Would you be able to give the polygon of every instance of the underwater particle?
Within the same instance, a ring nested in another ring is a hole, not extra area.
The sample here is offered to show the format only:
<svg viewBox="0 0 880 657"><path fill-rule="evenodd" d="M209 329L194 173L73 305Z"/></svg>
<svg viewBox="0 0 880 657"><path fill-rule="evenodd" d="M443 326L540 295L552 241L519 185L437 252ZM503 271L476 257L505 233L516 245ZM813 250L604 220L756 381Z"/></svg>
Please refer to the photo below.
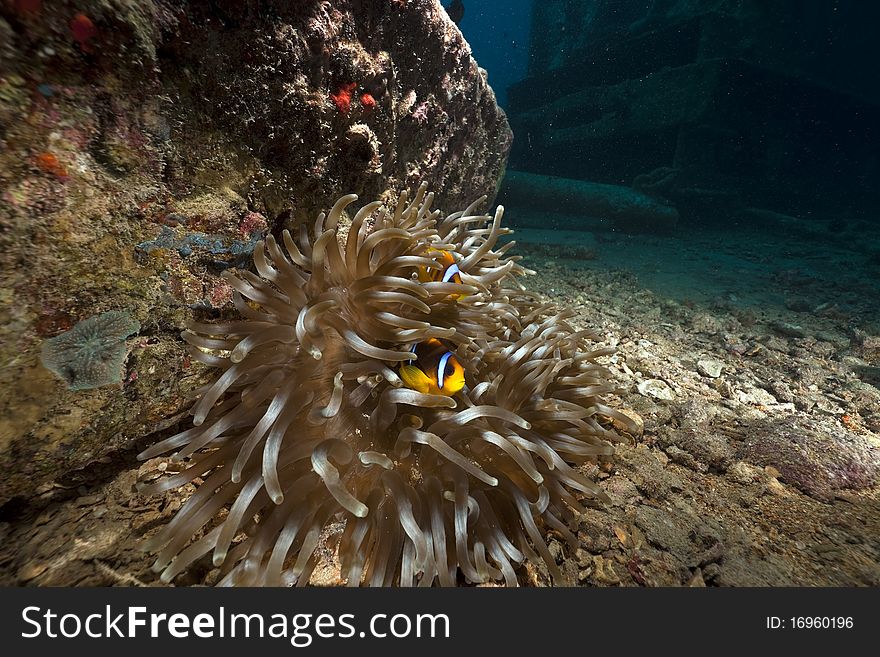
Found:
<svg viewBox="0 0 880 657"><path fill-rule="evenodd" d="M365 93L360 96L361 103L365 110L369 111L373 111L376 107L377 104L375 99L370 93Z"/></svg>
<svg viewBox="0 0 880 657"><path fill-rule="evenodd" d="M331 93L330 97L336 106L339 112L343 114L348 114L350 107L353 93L356 87L356 83L352 82L340 86L336 93Z"/></svg>
<svg viewBox="0 0 880 657"><path fill-rule="evenodd" d="M61 178L66 177L68 173L65 167L60 162L56 155L50 152L45 152L38 154L35 158L36 164L41 171L54 175Z"/></svg>
<svg viewBox="0 0 880 657"><path fill-rule="evenodd" d="M69 390L84 390L121 382L123 378L122 369L127 350L125 342L126 338L140 330L140 324L126 311L110 311L82 320L64 333L43 342L40 359L44 366L66 382Z"/></svg>
<svg viewBox="0 0 880 657"><path fill-rule="evenodd" d="M73 37L82 51L88 53L92 52L93 47L90 40L97 36L98 30L92 21L84 13L79 13L71 20L69 25Z"/></svg>

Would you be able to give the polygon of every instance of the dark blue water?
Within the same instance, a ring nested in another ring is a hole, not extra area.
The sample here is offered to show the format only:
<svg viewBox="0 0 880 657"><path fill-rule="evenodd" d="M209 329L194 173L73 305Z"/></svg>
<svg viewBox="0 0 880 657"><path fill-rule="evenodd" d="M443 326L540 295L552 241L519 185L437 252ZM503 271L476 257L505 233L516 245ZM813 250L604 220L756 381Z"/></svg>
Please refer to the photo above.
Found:
<svg viewBox="0 0 880 657"><path fill-rule="evenodd" d="M588 0L465 0L460 26L509 117L515 140L499 201L507 205L509 223L520 229L518 239L546 245L575 244L592 258L566 258L567 268L621 269L636 275L643 286L671 299L712 303L724 298L757 309L775 308L808 314L832 306L849 324L876 328L880 303L880 92L875 66L880 50L876 36L880 4L856 2L716 2Z"/></svg>
<svg viewBox="0 0 880 657"><path fill-rule="evenodd" d="M475 57L480 66L489 72L489 81L495 91L499 104L503 107L507 107L507 88L524 79L527 74L532 4L532 0L510 0L506 2L495 0L471 0L463 3L465 10L459 26L470 44ZM449 0L444 0L444 5L449 7Z"/></svg>

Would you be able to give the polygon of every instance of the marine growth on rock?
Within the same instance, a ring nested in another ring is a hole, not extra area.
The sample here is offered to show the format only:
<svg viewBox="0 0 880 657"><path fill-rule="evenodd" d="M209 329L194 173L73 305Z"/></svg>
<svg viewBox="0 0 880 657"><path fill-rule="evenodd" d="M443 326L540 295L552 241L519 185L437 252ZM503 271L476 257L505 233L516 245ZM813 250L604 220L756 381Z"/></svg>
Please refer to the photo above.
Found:
<svg viewBox="0 0 880 657"><path fill-rule="evenodd" d="M311 226L301 225L296 238L286 230L280 243L270 235L254 249L254 271L226 271L240 319L216 323L193 322L183 334L192 357L218 370L217 378L196 392L191 427L145 450L142 460L171 452L180 469L143 487L154 494L204 479L176 517L147 543L158 555L155 568L167 582L210 552L224 585L304 585L310 580L319 545L333 549L347 585L449 585L497 581L517 585L517 569L527 561L544 564L555 581L563 579L546 541L550 531L577 547L573 529L584 504L605 496L577 467L612 455L617 435L608 426L610 417L629 424L630 420L602 403L602 395L612 390L607 371L595 361L609 350L593 348L591 332L574 330L567 321L572 314L523 289L516 278L527 271L508 252L513 243L499 244L503 207L490 216L475 211L485 199L444 218L431 208L433 198L422 186L411 199L405 192L390 209L377 201L360 208L343 231L347 209L358 197L344 196Z"/></svg>
<svg viewBox="0 0 880 657"><path fill-rule="evenodd" d="M44 366L66 382L70 390L84 390L121 382L123 377L123 365L127 352L125 339L140 330L140 324L126 311L109 311L80 321L69 330L44 342L41 349L41 361Z"/></svg>

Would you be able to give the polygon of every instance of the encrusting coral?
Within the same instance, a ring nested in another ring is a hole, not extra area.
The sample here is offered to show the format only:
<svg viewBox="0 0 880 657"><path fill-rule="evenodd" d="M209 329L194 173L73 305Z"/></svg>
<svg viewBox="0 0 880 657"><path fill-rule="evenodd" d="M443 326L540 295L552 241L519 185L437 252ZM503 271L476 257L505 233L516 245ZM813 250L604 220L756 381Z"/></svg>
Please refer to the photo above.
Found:
<svg viewBox="0 0 880 657"><path fill-rule="evenodd" d="M81 321L65 332L45 341L41 349L41 361L45 367L64 380L72 391L89 389L120 382L123 377L123 365L127 353L126 338L140 330L140 325L127 311L109 311Z"/></svg>
<svg viewBox="0 0 880 657"><path fill-rule="evenodd" d="M192 413L194 426L145 450L143 460L173 451L184 468L143 488L157 494L204 476L201 485L174 518L146 547L159 553L154 567L166 582L211 551L225 585L304 585L309 581L321 540L336 540L342 577L351 585L455 585L458 581L518 583L515 569L527 560L545 563L555 582L562 576L544 538L549 530L577 545L572 530L583 501L605 497L576 467L611 455L618 435L608 427L608 419L630 420L602 403L602 395L612 390L608 374L595 360L610 350L590 350L591 333L573 330L566 320L572 314L521 288L515 277L527 271L508 252L513 242L500 245L502 206L491 217L474 211L485 199L442 219L423 185L412 199L403 193L393 209L373 201L356 212L343 238L340 221L357 196L344 196L312 226L301 225L296 239L284 230L283 247L270 235L254 249L255 271L226 272L241 320L218 323L193 323L183 335L194 358L222 371L216 380L197 391ZM414 379L434 382L407 387Z"/></svg>

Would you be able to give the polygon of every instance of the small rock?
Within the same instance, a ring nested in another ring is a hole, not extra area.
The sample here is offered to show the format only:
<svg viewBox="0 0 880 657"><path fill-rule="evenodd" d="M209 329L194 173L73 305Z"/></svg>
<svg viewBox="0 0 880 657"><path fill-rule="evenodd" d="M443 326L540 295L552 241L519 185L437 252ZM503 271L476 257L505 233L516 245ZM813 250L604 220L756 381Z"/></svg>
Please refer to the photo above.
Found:
<svg viewBox="0 0 880 657"><path fill-rule="evenodd" d="M77 498L73 505L76 507L91 506L103 500L105 495L99 494L95 494L93 495L88 495Z"/></svg>
<svg viewBox="0 0 880 657"><path fill-rule="evenodd" d="M778 404L778 400L770 393L765 390L750 385L746 385L744 390L738 391L737 395L738 399L741 403L759 406L769 406Z"/></svg>
<svg viewBox="0 0 880 657"><path fill-rule="evenodd" d="M620 583L620 578L615 571L612 560L604 559L602 556L596 555L593 558L593 564L595 568L595 579L599 584L610 585L615 585Z"/></svg>
<svg viewBox="0 0 880 657"><path fill-rule="evenodd" d="M795 397L789 386L784 381L774 380L769 383L767 387L776 400L786 403L792 403L795 401Z"/></svg>
<svg viewBox="0 0 880 657"><path fill-rule="evenodd" d="M626 433L630 433L636 437L641 436L644 432L644 420L639 414L632 410L626 408L618 409L618 412L632 420L634 427L628 425L619 419L615 418L612 419L612 424L616 430Z"/></svg>
<svg viewBox="0 0 880 657"><path fill-rule="evenodd" d="M688 587L695 587L702 588L707 587L704 578L703 580L702 568L697 568L688 583Z"/></svg>
<svg viewBox="0 0 880 657"><path fill-rule="evenodd" d="M734 397L735 391L734 387L725 379L718 378L712 381L712 386L720 395L726 399L731 399Z"/></svg>
<svg viewBox="0 0 880 657"><path fill-rule="evenodd" d="M789 491L778 480L774 478L770 478L766 485L766 490L769 494L781 497L786 497L790 495Z"/></svg>
<svg viewBox="0 0 880 657"><path fill-rule="evenodd" d="M698 559L698 564L700 567L704 567L709 564L720 562L724 555L724 547L721 542L717 542L704 552Z"/></svg>
<svg viewBox="0 0 880 657"><path fill-rule="evenodd" d="M780 334L789 337L794 337L799 338L806 337L807 333L801 326L781 321L776 321L771 323L770 327Z"/></svg>
<svg viewBox="0 0 880 657"><path fill-rule="evenodd" d="M713 580L718 577L721 571L720 566L716 563L711 563L706 566L703 570L702 575L705 581L709 581Z"/></svg>
<svg viewBox="0 0 880 657"><path fill-rule="evenodd" d="M577 548L575 552L575 559L577 560L577 564L579 568L586 568L591 571L592 569L588 567L592 564L593 555L581 548Z"/></svg>
<svg viewBox="0 0 880 657"><path fill-rule="evenodd" d="M702 359L697 362L697 370L701 375L713 378L718 378L722 372L724 364L719 361L711 359Z"/></svg>
<svg viewBox="0 0 880 657"><path fill-rule="evenodd" d="M696 471L701 470L700 465L694 457L693 455L673 445L666 448L666 453L671 461Z"/></svg>
<svg viewBox="0 0 880 657"><path fill-rule="evenodd" d="M745 485L755 482L760 476L760 470L742 461L737 461L730 466L727 471L733 481L741 485Z"/></svg>
<svg viewBox="0 0 880 657"><path fill-rule="evenodd" d="M648 379L638 384L637 389L640 394L660 400L670 401L674 399L674 394L671 388L664 381L657 379Z"/></svg>

